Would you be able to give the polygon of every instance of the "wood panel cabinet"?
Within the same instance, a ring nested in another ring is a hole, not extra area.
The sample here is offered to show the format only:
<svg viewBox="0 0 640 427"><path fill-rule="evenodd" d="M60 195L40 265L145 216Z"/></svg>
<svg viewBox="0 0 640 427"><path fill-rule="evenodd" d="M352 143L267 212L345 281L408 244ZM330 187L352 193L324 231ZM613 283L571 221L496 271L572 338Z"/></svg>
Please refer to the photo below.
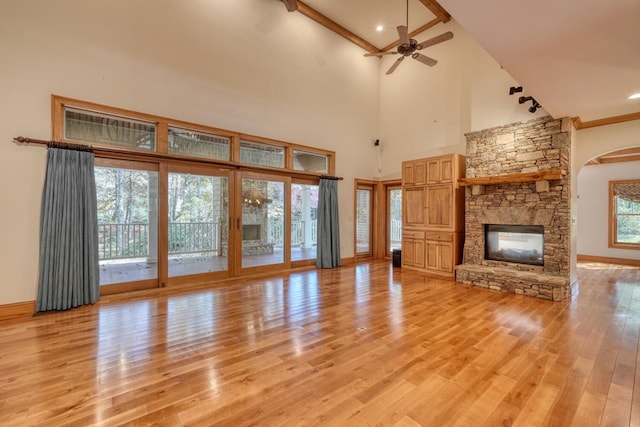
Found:
<svg viewBox="0 0 640 427"><path fill-rule="evenodd" d="M446 155L403 162L403 230L402 267L439 275L453 277L455 265L461 262L464 231L464 188L458 186L457 179L465 176L465 157L457 154Z"/></svg>
<svg viewBox="0 0 640 427"><path fill-rule="evenodd" d="M411 186L403 189L403 225L421 227L425 224L427 211L427 199L425 193L425 188L422 186Z"/></svg>
<svg viewBox="0 0 640 427"><path fill-rule="evenodd" d="M426 161L427 167L427 175L426 184L449 183L453 182L455 170L454 162L452 157L446 156L448 157L439 157L430 159Z"/></svg>
<svg viewBox="0 0 640 427"><path fill-rule="evenodd" d="M426 162L423 160L414 160L416 161L403 162L403 172L402 177L403 183L406 183L406 185L424 185L426 182Z"/></svg>

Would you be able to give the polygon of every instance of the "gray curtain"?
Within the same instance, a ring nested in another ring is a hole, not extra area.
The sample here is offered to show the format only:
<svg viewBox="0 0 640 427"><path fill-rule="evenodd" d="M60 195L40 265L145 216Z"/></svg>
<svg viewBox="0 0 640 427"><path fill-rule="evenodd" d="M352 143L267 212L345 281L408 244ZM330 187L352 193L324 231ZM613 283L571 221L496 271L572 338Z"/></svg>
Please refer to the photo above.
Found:
<svg viewBox="0 0 640 427"><path fill-rule="evenodd" d="M40 267L36 311L64 310L85 304L95 303L99 298L99 268L98 264L96 196L94 170L94 155L90 152L71 149L48 148L46 172L42 199L40 237Z"/></svg>
<svg viewBox="0 0 640 427"><path fill-rule="evenodd" d="M331 268L340 266L340 248L339 225L338 200L337 180L321 178L319 185L319 193L317 217L317 266L320 268Z"/></svg>

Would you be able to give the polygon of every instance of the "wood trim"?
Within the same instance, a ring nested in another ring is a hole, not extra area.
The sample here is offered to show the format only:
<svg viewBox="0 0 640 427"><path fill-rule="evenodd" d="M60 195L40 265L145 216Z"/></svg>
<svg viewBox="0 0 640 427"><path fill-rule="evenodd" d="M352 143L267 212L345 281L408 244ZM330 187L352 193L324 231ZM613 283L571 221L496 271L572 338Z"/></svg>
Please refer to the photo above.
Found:
<svg viewBox="0 0 640 427"><path fill-rule="evenodd" d="M580 130L589 128L609 125L631 121L636 120L640 120L640 112L627 114L600 119L584 122L583 123L579 117L573 118L573 124L576 130Z"/></svg>
<svg viewBox="0 0 640 427"><path fill-rule="evenodd" d="M458 179L458 183L460 186L485 185L507 184L539 181L544 180L558 180L563 179L566 175L566 171L557 169L554 170L544 171L493 176L469 178L462 178Z"/></svg>
<svg viewBox="0 0 640 427"><path fill-rule="evenodd" d="M304 15L330 30L342 37L355 44L370 53L375 53L380 52L378 48L367 41L363 39L344 27L322 14L301 1L298 0L298 12Z"/></svg>
<svg viewBox="0 0 640 427"><path fill-rule="evenodd" d="M443 21L441 21L437 18L432 20L421 26L415 30L409 33L409 37L412 38L421 33L438 24ZM400 40L397 40L379 50L379 52L386 52L392 49L400 44Z"/></svg>
<svg viewBox="0 0 640 427"><path fill-rule="evenodd" d="M354 265L356 262L355 256L351 257L345 257L341 258L341 266L352 265Z"/></svg>
<svg viewBox="0 0 640 427"><path fill-rule="evenodd" d="M612 264L623 265L636 266L640 267L640 260L632 259L618 258L587 255L577 254L577 262L591 262Z"/></svg>
<svg viewBox="0 0 640 427"><path fill-rule="evenodd" d="M440 21L444 23L448 22L451 18L451 16L440 4L435 1L431 0L420 0L420 2L434 14Z"/></svg>
<svg viewBox="0 0 640 427"><path fill-rule="evenodd" d="M608 247L612 248L632 250L640 250L640 244L619 242L616 240L618 233L617 228L618 222L617 215L616 202L615 185L625 183L640 183L640 180L634 179L629 180L613 180L609 181L608 219L609 223L608 230L609 230L608 237Z"/></svg>
<svg viewBox="0 0 640 427"><path fill-rule="evenodd" d="M154 289L158 289L158 279L150 279L146 280L131 282L120 283L109 285L104 285L100 286L100 295L103 296L122 293L127 293L136 291Z"/></svg>
<svg viewBox="0 0 640 427"><path fill-rule="evenodd" d="M636 155L631 155L615 157L600 157L598 163L598 164L617 163L623 162L640 161L640 154Z"/></svg>
<svg viewBox="0 0 640 427"><path fill-rule="evenodd" d="M35 313L35 301L25 301L27 302L12 303L8 304L0 305L0 321L2 321L21 318L30 317Z"/></svg>
<svg viewBox="0 0 640 427"><path fill-rule="evenodd" d="M77 141L68 141L64 139L63 130L63 111L65 106L111 115L128 119L152 123L157 126L157 151L129 149L120 149L116 147L99 144L91 144L96 154L101 156L137 160L162 160L221 165L235 168L248 167L253 169L298 176L319 177L326 174L263 166L242 164L239 160L239 145L240 139L248 141L297 149L309 152L327 155L329 159L329 175L335 175L335 151L267 138L169 118L75 99L52 94L51 99L52 107L52 136L55 141L77 143ZM198 131L231 138L231 159L228 161L168 153L166 137L159 136L166 131L170 127L177 127L181 129Z"/></svg>

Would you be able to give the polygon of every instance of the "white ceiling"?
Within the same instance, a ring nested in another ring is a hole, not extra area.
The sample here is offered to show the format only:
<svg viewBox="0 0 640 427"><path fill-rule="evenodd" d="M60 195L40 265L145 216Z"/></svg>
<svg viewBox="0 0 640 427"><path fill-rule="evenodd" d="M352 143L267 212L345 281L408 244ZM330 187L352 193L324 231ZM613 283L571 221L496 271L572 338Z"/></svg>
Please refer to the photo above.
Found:
<svg viewBox="0 0 640 427"><path fill-rule="evenodd" d="M397 26L406 24L407 12L407 0L303 0L303 2L360 37L377 47L382 48L398 40ZM419 0L409 0L408 4L409 16L409 32L436 18ZM385 28L380 32L376 31L376 25L381 25Z"/></svg>
<svg viewBox="0 0 640 427"><path fill-rule="evenodd" d="M512 0L438 0L439 4L517 81L524 86L526 94L534 96L553 117L579 117L583 122L640 112L640 100L628 100L628 96L640 90L640 0L542 0L534 1ZM395 26L404 24L406 17L406 0L305 0L306 4L378 47L385 46L398 39ZM419 0L409 0L409 32L435 18ZM386 27L382 33L376 33L375 26L380 23Z"/></svg>

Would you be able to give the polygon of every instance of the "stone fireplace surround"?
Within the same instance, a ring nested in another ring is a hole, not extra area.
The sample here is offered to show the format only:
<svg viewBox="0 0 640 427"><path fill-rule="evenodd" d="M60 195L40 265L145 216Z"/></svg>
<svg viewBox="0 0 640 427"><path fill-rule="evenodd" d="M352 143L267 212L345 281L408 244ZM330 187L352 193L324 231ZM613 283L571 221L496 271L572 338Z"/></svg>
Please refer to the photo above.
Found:
<svg viewBox="0 0 640 427"><path fill-rule="evenodd" d="M463 283L508 292L557 301L569 298L571 294L571 202L569 166L570 162L571 124L569 119L556 120L548 116L528 121L466 134L467 140L467 178L496 178L556 170L561 170L564 174L558 179L520 182L496 179L496 184L467 186L465 192L465 239L463 263L456 267L456 281ZM544 225L544 266L539 266L489 260L485 260L484 224Z"/></svg>

